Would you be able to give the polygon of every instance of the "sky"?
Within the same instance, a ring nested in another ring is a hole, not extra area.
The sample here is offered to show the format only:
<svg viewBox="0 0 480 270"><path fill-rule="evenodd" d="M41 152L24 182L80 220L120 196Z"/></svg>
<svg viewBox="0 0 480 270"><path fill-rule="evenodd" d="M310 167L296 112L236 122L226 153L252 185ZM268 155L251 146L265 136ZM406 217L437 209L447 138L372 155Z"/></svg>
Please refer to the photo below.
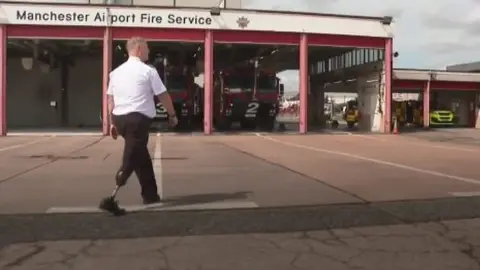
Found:
<svg viewBox="0 0 480 270"><path fill-rule="evenodd" d="M394 50L400 54L394 61L394 67L401 68L410 68L443 69L448 65L476 61L480 61L480 0L342 0L243 0L244 8L275 10L304 11L312 12L357 15L388 16L394 16ZM286 90L295 91L298 86L298 73L294 71L287 71L279 74L285 85Z"/></svg>

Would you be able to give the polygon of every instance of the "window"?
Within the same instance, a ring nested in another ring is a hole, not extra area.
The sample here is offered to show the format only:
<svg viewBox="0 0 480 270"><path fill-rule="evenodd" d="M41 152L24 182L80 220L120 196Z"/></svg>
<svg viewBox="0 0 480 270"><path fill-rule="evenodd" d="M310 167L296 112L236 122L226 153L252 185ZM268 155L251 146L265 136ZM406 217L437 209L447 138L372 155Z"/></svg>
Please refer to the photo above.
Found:
<svg viewBox="0 0 480 270"><path fill-rule="evenodd" d="M277 89L277 79L275 75L272 75L262 74L257 77L257 89L262 90L271 90L276 91Z"/></svg>
<svg viewBox="0 0 480 270"><path fill-rule="evenodd" d="M360 60L360 64L364 64L366 61L365 57L366 57L365 53L365 49L361 49L359 50Z"/></svg>
<svg viewBox="0 0 480 270"><path fill-rule="evenodd" d="M168 74L167 76L166 85L167 89L169 89L171 91L182 91L186 90L188 83L188 79L189 79L186 75L180 74Z"/></svg>
<svg viewBox="0 0 480 270"><path fill-rule="evenodd" d="M374 62L375 60L373 53L375 52L373 52L374 50L372 49L368 49L367 52L367 61L370 62Z"/></svg>
<svg viewBox="0 0 480 270"><path fill-rule="evenodd" d="M379 58L380 60L384 60L385 59L384 55L385 57L385 51L383 50L379 50Z"/></svg>
<svg viewBox="0 0 480 270"><path fill-rule="evenodd" d="M345 66L347 67L351 67L352 65L351 60L352 56L351 58L351 52L349 52L345 54Z"/></svg>
<svg viewBox="0 0 480 270"><path fill-rule="evenodd" d="M379 58L378 49L374 49L374 61L377 61Z"/></svg>
<svg viewBox="0 0 480 270"><path fill-rule="evenodd" d="M224 82L224 86L228 88L250 88L250 89L254 87L254 76L245 76L234 74L224 74L223 78Z"/></svg>

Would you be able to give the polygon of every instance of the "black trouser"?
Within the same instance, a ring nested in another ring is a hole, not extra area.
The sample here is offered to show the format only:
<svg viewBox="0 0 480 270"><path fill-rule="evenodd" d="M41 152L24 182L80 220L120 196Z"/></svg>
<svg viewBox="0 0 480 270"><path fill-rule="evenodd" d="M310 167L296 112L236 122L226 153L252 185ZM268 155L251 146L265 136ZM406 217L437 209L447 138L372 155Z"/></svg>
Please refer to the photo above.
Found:
<svg viewBox="0 0 480 270"><path fill-rule="evenodd" d="M152 120L141 113L130 113L125 115L113 115L113 122L117 129L119 135L123 137L125 141L122 164L117 174L117 183L122 181L126 182L133 172L135 172L142 188L141 194L144 199L151 199L157 197L157 186L152 161L147 147L149 138L149 131Z"/></svg>

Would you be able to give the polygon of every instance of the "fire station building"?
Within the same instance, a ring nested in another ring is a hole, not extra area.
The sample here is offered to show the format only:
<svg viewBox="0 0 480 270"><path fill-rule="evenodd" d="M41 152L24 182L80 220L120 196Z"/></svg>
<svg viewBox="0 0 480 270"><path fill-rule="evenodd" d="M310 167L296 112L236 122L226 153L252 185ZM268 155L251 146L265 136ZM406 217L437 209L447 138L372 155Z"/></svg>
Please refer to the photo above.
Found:
<svg viewBox="0 0 480 270"><path fill-rule="evenodd" d="M249 10L243 9L240 0L209 1L179 0L158 1L148 0L120 1L115 3L84 0L64 0L62 4L43 2L1 2L0 10L0 135L4 136L15 131L91 130L108 135L108 117L98 117L107 113L106 94L109 73L124 53L121 48L124 41L132 36L145 37L159 53L171 55L171 65L180 65L186 61L193 62L196 72L203 75L203 133L213 133L215 71L226 66L255 59L264 69L276 72L291 70L299 70L299 83L298 87L300 103L298 132L305 135L312 126L323 126L324 92L357 92L362 118L361 129L375 132L390 133L392 123L392 94L396 92L414 92L420 94L423 105L424 126L428 127L431 100L450 106L454 104L463 125L476 127L480 73L393 69L393 45L392 18Z"/></svg>

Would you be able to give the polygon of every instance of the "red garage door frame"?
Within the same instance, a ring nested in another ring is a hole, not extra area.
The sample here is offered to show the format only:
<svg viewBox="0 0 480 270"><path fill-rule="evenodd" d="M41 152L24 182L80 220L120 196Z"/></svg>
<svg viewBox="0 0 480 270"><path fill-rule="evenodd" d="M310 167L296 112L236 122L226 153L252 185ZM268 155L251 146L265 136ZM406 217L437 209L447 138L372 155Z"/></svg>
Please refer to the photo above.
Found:
<svg viewBox="0 0 480 270"><path fill-rule="evenodd" d="M422 92L426 83L424 81L414 80L395 80L394 79L392 88L395 89L401 89L416 90L421 89Z"/></svg>
<svg viewBox="0 0 480 270"><path fill-rule="evenodd" d="M134 36L139 36L148 40L162 41L183 42L204 42L205 38L205 30L201 29L184 29L162 28L141 28L119 27L114 27L116 28L111 28L112 32L112 40L126 40Z"/></svg>
<svg viewBox="0 0 480 270"><path fill-rule="evenodd" d="M30 39L34 38L45 39L89 39L104 39L105 27L84 27L78 26L74 27L58 26L42 26L20 25L7 25L7 38L26 38Z"/></svg>
<svg viewBox="0 0 480 270"><path fill-rule="evenodd" d="M259 44L275 44L298 45L300 40L300 33L271 32L253 31L239 31L222 30L218 31L214 31L214 43L236 43ZM331 35L319 34L308 34L308 45L315 46L345 47L364 48L377 48L384 49L385 45L386 39L382 38L357 36Z"/></svg>
<svg viewBox="0 0 480 270"><path fill-rule="evenodd" d="M321 34L308 34L308 42L310 46L321 46L338 47L361 48L374 48L385 49L386 38L359 36L331 35Z"/></svg>
<svg viewBox="0 0 480 270"><path fill-rule="evenodd" d="M480 90L480 82L469 82L447 81L430 81L430 89L436 91L476 91ZM394 89L424 89L426 81L414 80L394 80L393 85Z"/></svg>
<svg viewBox="0 0 480 270"><path fill-rule="evenodd" d="M444 81L432 81L430 86L432 91L449 91L453 90L454 91L476 91L480 90L480 83L478 82L466 82Z"/></svg>
<svg viewBox="0 0 480 270"><path fill-rule="evenodd" d="M77 26L73 27L69 26L43 26L21 25L7 25L3 26L5 30L5 39L52 39L63 40L74 39L103 40L105 36L105 27L87 27ZM3 136L7 134L6 119L6 115L5 111L6 105L6 76L2 74L1 105L2 112L0 122L1 126L0 131L0 136ZM6 45L4 45L2 49L2 61L3 73L5 73L6 65Z"/></svg>
<svg viewBox="0 0 480 270"><path fill-rule="evenodd" d="M243 31L220 30L216 31L213 31L213 37L214 43L225 43L248 44L268 44L275 45L279 44L286 45L298 45L300 40L300 33L269 32L259 31Z"/></svg>

